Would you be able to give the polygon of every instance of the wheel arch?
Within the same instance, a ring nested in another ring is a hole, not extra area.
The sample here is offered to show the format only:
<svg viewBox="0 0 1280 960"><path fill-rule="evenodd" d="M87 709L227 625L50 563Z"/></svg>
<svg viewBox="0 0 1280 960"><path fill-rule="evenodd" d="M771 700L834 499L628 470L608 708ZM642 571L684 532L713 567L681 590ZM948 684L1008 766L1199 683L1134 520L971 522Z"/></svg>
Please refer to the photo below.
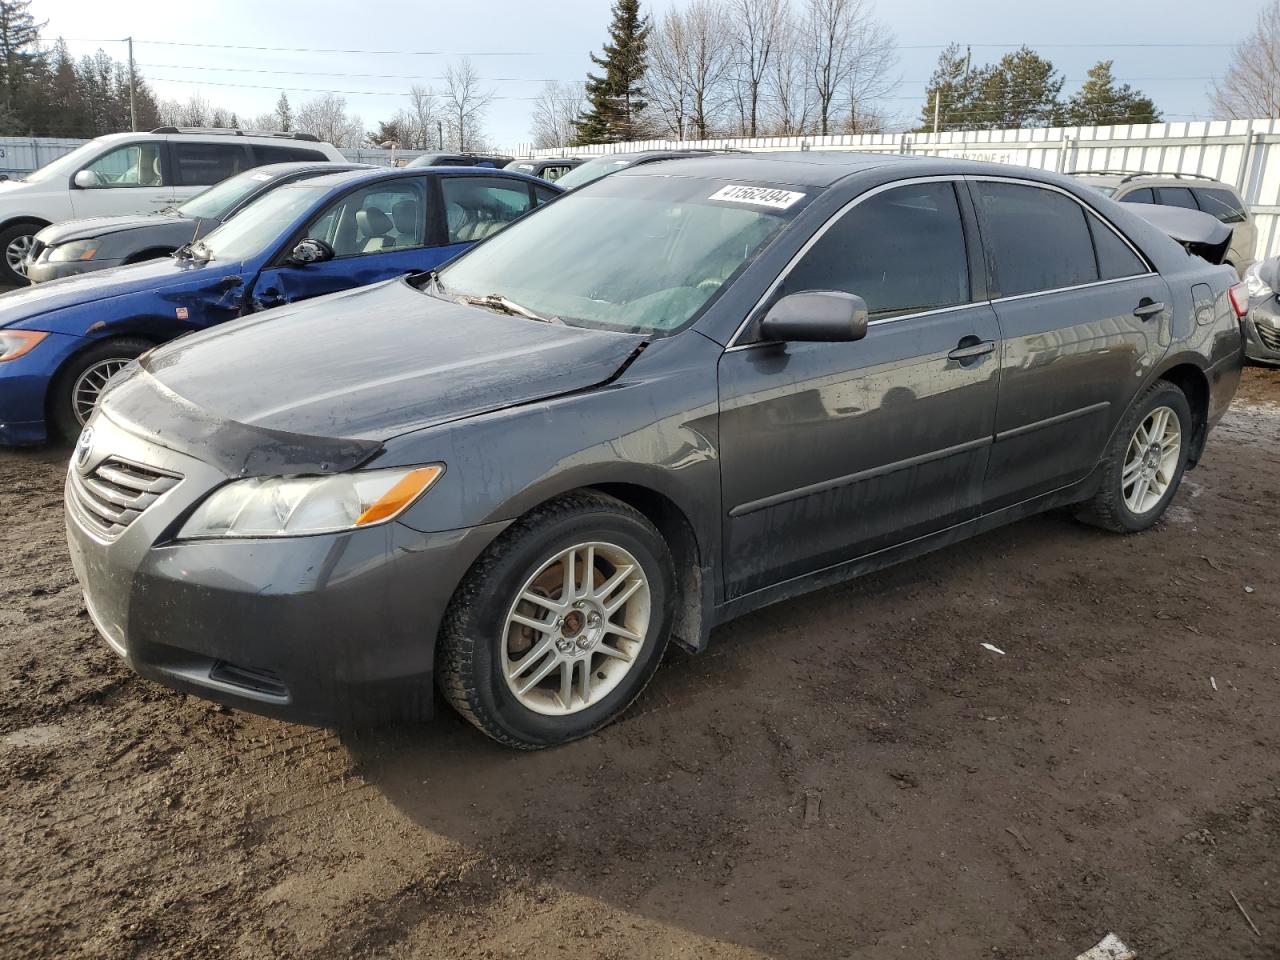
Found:
<svg viewBox="0 0 1280 960"><path fill-rule="evenodd" d="M6 230L16 225L20 224L29 223L37 225L42 229L51 225L50 221L41 217L33 215L14 215L0 222L0 231Z"/></svg>
<svg viewBox="0 0 1280 960"><path fill-rule="evenodd" d="M1176 385L1187 398L1193 417L1192 439L1188 454L1188 467L1194 467L1202 454L1208 434L1208 418L1211 388L1205 371L1195 363L1185 360L1173 364L1160 372L1158 378Z"/></svg>
<svg viewBox="0 0 1280 960"><path fill-rule="evenodd" d="M55 394L55 385L59 384L69 367L86 352L104 343L120 339L133 339L144 340L154 346L163 341L145 332L141 332L130 329L113 329L110 333L96 337L88 337L73 351L66 356L47 378L44 403L47 421L52 423L52 413Z"/></svg>

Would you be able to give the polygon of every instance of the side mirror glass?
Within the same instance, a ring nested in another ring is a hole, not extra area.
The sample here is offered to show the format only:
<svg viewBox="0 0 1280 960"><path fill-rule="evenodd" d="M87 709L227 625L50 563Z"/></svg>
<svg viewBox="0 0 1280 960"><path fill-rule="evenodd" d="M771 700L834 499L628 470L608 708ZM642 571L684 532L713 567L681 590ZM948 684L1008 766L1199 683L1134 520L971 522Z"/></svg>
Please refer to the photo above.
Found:
<svg viewBox="0 0 1280 960"><path fill-rule="evenodd" d="M1274 257L1265 260L1259 265L1257 273L1260 280L1273 291L1280 292L1280 257Z"/></svg>
<svg viewBox="0 0 1280 960"><path fill-rule="evenodd" d="M98 175L88 169L78 171L74 177L74 183L77 188L84 189L96 188L100 185Z"/></svg>
<svg viewBox="0 0 1280 960"><path fill-rule="evenodd" d="M760 323L760 332L763 339L771 341L849 342L866 337L868 325L868 311L865 301L860 296L838 291L806 291L785 296L774 304Z"/></svg>
<svg viewBox="0 0 1280 960"><path fill-rule="evenodd" d="M293 249L289 258L290 263L300 266L329 260L334 258L335 254L334 249L322 240L308 238L300 241Z"/></svg>

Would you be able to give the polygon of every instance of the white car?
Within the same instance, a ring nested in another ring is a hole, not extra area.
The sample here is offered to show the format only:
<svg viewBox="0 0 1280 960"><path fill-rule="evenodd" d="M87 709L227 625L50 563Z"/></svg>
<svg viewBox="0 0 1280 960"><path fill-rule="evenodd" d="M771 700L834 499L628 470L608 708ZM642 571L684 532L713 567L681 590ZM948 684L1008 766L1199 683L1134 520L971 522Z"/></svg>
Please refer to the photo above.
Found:
<svg viewBox="0 0 1280 960"><path fill-rule="evenodd" d="M34 235L48 225L68 220L147 213L176 205L216 183L249 168L270 163L327 160L343 162L346 158L333 146L305 133L258 133L227 129L202 129L163 127L147 132L113 134L96 138L19 180L0 181L0 284L24 285L25 260Z"/></svg>

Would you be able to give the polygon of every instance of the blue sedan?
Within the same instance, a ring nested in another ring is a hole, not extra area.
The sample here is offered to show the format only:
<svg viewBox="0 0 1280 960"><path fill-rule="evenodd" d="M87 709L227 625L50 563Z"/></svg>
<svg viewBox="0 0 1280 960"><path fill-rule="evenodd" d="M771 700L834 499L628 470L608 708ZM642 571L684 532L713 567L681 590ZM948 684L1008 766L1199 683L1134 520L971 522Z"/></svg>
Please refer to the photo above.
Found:
<svg viewBox="0 0 1280 960"><path fill-rule="evenodd" d="M436 267L563 191L532 176L474 168L415 168L399 170L360 170L332 174L281 187L251 204L233 219L167 258L51 282L0 296L0 445L41 444L52 434L73 438L92 410L103 386L112 375L152 346L196 330L264 309Z"/></svg>

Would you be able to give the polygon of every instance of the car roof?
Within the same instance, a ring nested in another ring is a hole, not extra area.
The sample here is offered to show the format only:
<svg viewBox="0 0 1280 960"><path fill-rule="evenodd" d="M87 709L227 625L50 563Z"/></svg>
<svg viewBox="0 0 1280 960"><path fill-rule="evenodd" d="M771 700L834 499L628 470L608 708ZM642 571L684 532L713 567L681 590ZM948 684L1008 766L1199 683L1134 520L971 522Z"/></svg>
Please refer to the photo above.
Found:
<svg viewBox="0 0 1280 960"><path fill-rule="evenodd" d="M849 175L904 160L930 160L938 158L904 157L898 154L845 151L781 151L752 153L712 153L683 155L664 161L658 169L646 164L634 165L618 172L614 176L686 176L700 178L738 180L754 180L814 187L826 187ZM642 154L612 156L633 158Z"/></svg>
<svg viewBox="0 0 1280 960"><path fill-rule="evenodd" d="M1125 172L1121 171L1099 171L1079 170L1067 174L1089 184L1116 187L1127 184L1149 184L1156 181L1185 186L1204 186L1223 187L1235 190L1230 184L1205 175L1170 172L1146 171Z"/></svg>
<svg viewBox="0 0 1280 960"><path fill-rule="evenodd" d="M491 167L426 166L394 168L374 166L364 166L358 168L311 178L306 181L308 186L331 187L349 186L366 180L391 179L417 177L430 173L452 176L500 176L527 181L545 187L555 185L520 172Z"/></svg>
<svg viewBox="0 0 1280 960"><path fill-rule="evenodd" d="M351 171L384 169L371 164L353 163L340 163L333 161L317 161L274 162L246 169L244 173L265 173L274 179L312 170L328 170L334 173L338 173Z"/></svg>

